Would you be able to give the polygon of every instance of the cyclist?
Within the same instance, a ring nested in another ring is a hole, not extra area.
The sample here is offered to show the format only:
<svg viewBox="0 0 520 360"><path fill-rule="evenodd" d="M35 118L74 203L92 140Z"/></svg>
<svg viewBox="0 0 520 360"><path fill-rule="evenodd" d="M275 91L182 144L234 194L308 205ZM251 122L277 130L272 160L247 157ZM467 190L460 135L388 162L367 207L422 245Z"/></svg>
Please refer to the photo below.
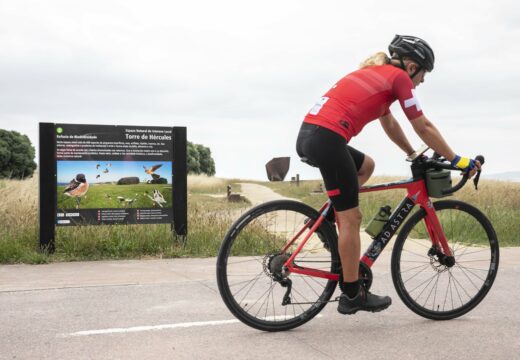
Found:
<svg viewBox="0 0 520 360"><path fill-rule="evenodd" d="M340 296L338 311L343 314L353 314L360 310L376 312L386 309L391 303L391 297L371 294L359 283L360 229L362 216L358 207L359 201L359 187L367 181L373 172L375 164L373 159L348 145L351 138L359 134L367 123L378 118L387 136L408 155L413 155L414 151L399 124L390 111L389 106L397 99L418 136L431 148L463 171L469 171L471 177L480 167L479 162L469 158L456 155L449 146L435 126L425 117L414 89L424 81L426 72L431 72L434 67L434 54L430 46L423 40L414 36L396 35L389 46L390 57L383 52L377 53L363 62L358 69L342 78L314 105L306 116L301 127L296 144L297 152L303 161L319 168L329 197L334 207L339 230L338 241L339 252L342 265L344 293Z"/></svg>

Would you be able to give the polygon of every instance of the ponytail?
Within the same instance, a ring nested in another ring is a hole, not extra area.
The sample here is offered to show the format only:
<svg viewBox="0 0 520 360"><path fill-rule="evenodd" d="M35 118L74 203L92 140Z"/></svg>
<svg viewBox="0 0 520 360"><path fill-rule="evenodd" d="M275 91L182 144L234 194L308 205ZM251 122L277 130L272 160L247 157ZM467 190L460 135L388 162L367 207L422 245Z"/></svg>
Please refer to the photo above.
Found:
<svg viewBox="0 0 520 360"><path fill-rule="evenodd" d="M385 52L377 52L365 60L361 63L360 63L359 67L362 68L369 66L382 65L389 64L391 60L387 55Z"/></svg>

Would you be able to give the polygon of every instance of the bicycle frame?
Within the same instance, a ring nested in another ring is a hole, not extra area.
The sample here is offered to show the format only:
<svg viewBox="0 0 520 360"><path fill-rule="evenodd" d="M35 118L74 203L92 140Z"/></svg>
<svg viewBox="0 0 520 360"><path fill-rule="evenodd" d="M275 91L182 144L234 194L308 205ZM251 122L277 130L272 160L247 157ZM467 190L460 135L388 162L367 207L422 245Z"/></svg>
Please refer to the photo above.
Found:
<svg viewBox="0 0 520 360"><path fill-rule="evenodd" d="M424 179L412 179L397 182L384 183L370 186L365 186L360 188L360 193L380 191L396 189L407 189L407 194L391 215L380 234L376 236L360 260L369 267L373 265L392 237L404 222L407 217L415 205L419 205L426 213L424 221L432 243L432 247L442 248L443 252L446 256L453 256L449 247L441 225L438 218L433 205L428 195ZM330 210L332 205L330 198L321 208L319 217L298 247L285 263L284 265L288 272L323 278L331 280L339 280L339 274L334 274L330 272L312 268L304 267L294 264L294 259L305 245L311 236L321 224ZM304 226L284 247L282 251L285 252L306 230L308 226Z"/></svg>

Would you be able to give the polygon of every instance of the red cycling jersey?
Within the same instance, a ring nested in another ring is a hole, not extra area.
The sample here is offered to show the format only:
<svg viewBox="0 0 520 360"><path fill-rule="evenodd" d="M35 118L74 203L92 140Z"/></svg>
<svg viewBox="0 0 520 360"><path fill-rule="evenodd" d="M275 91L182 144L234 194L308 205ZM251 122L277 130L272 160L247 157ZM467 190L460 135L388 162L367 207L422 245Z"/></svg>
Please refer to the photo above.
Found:
<svg viewBox="0 0 520 360"><path fill-rule="evenodd" d="M305 118L304 122L321 126L329 129L345 137L347 141L358 134L367 123L389 113L391 104L398 99L402 108L409 120L414 119L422 115L422 110L415 94L413 82L405 71L392 65L382 65L362 68L347 75L339 81L314 105Z"/></svg>

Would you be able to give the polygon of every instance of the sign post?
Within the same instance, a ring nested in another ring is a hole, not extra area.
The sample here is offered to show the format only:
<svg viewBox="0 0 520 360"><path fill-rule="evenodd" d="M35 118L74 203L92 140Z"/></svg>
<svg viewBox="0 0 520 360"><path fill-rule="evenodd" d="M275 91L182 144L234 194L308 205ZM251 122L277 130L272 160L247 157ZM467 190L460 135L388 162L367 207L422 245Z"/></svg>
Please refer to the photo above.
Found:
<svg viewBox="0 0 520 360"><path fill-rule="evenodd" d="M187 155L186 151L187 147L187 142L186 127L178 127L173 129L173 158L175 173L172 181L173 185L173 209L174 227L175 233L185 238L187 234L187 176L176 176L175 174L187 174Z"/></svg>
<svg viewBox="0 0 520 360"><path fill-rule="evenodd" d="M39 237L40 251L54 254L55 248L54 240L55 236L56 212L56 171L55 148L56 142L54 124L50 123L39 123L39 167L38 171L39 177L39 205L38 209L39 219Z"/></svg>

